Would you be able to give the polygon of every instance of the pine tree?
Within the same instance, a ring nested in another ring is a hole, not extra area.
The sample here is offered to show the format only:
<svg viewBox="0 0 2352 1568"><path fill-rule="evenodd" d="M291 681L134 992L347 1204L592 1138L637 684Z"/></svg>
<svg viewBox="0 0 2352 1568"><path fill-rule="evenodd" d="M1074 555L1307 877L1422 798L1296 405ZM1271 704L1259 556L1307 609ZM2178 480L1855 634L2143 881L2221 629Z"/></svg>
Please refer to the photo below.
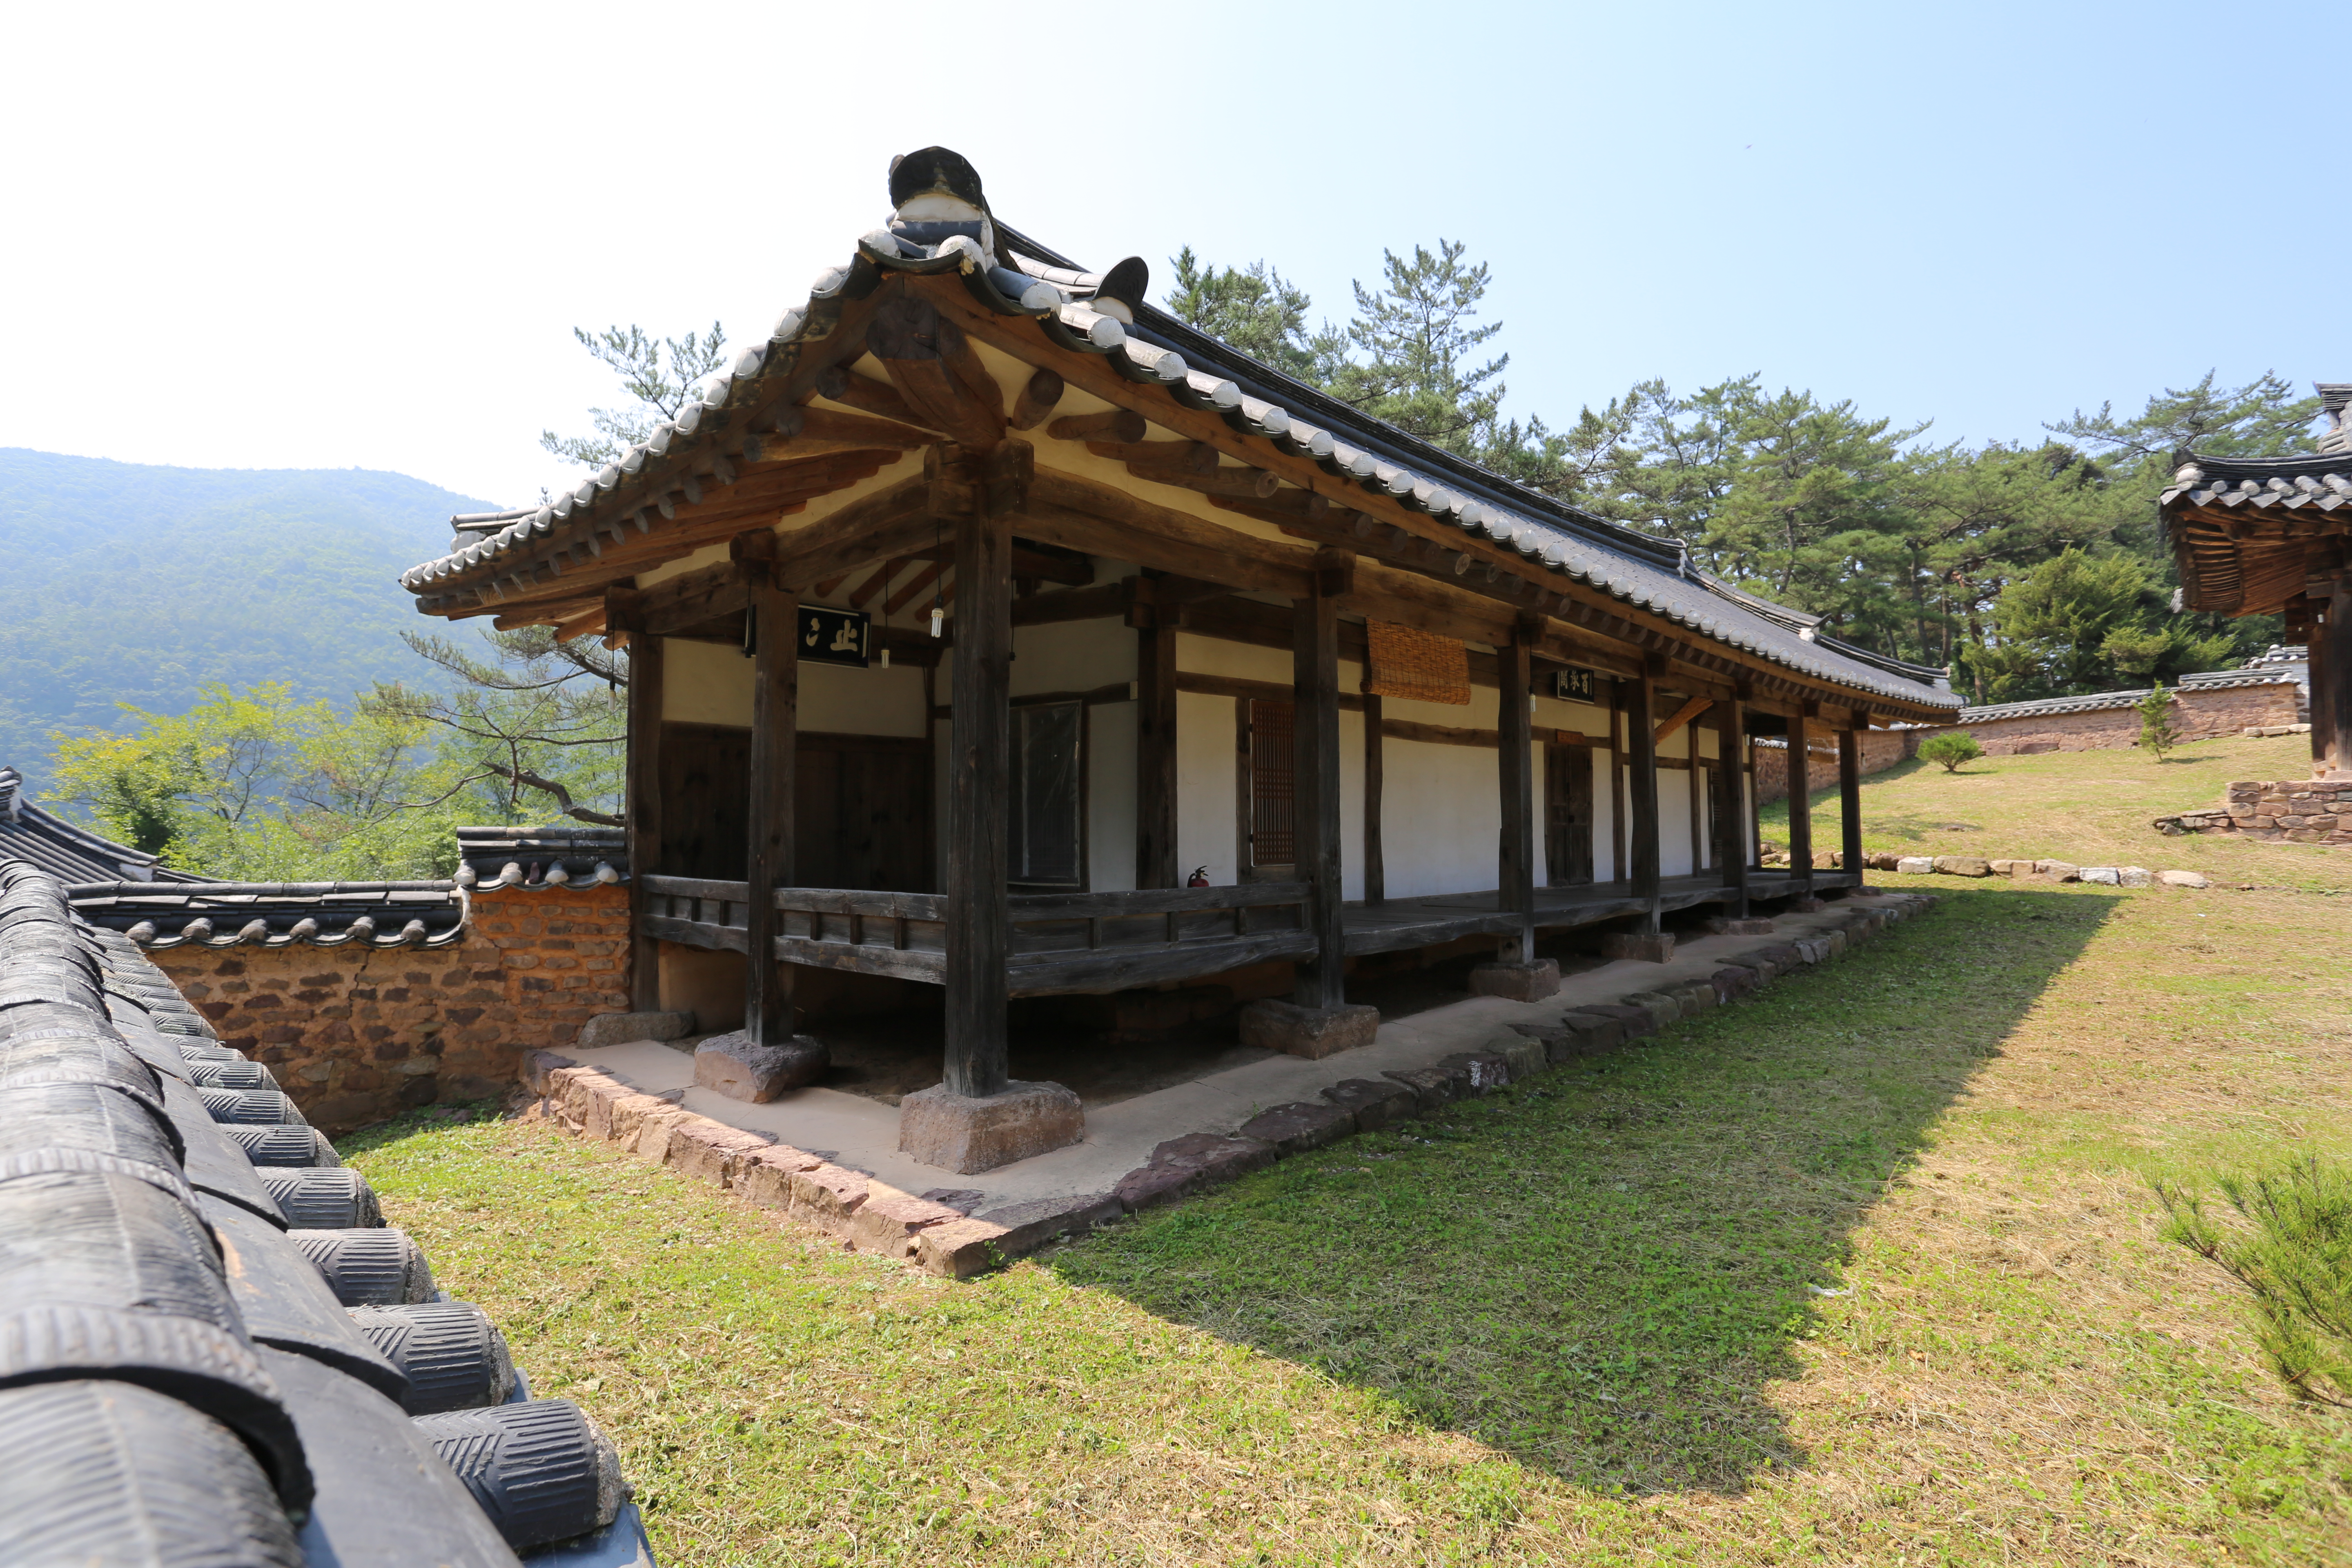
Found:
<svg viewBox="0 0 2352 1568"><path fill-rule="evenodd" d="M2136 706L2143 722L2138 744L2153 752L2160 763L2167 752L2180 743L2180 737L2173 721L2173 694L2158 683Z"/></svg>

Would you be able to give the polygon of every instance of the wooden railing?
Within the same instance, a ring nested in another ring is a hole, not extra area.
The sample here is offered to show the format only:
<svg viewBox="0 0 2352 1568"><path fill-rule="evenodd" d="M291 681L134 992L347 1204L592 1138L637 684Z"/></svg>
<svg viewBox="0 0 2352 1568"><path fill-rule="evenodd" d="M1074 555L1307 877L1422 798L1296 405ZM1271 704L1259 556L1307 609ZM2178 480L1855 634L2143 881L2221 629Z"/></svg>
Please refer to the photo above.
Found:
<svg viewBox="0 0 2352 1568"><path fill-rule="evenodd" d="M1009 900L1013 946L1008 967L1012 995L1124 990L1223 972L1276 959L1312 957L1316 944L1305 914L1309 884L1289 882L1211 888L1014 896Z"/></svg>
<svg viewBox="0 0 2352 1568"><path fill-rule="evenodd" d="M1257 963L1313 956L1315 941L1306 925L1306 883L1261 883L1237 887L1013 896L1009 900L1013 950L1008 962L1009 990L1014 995L1117 991L1223 972ZM943 984L949 900L943 895L845 889L780 889L774 894L780 916L775 957L791 963ZM694 947L748 952L749 884L647 874L638 879L647 897L642 934Z"/></svg>

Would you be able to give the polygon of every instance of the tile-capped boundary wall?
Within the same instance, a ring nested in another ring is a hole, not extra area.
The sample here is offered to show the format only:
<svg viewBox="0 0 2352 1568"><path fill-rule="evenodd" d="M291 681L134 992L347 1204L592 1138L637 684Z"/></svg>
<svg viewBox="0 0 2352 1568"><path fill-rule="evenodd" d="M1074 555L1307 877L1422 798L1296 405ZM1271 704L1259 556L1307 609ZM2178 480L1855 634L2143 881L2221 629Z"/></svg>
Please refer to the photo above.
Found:
<svg viewBox="0 0 2352 1568"><path fill-rule="evenodd" d="M2352 782L2294 780L2272 782L2244 781L2229 784L2222 805L2215 810L2154 818L2153 826L2168 836L2194 833L2231 834L2263 841L2342 845L2352 844Z"/></svg>
<svg viewBox="0 0 2352 1568"><path fill-rule="evenodd" d="M1937 734L1960 732L1973 735L1987 755L2026 755L2098 749L2129 749L2137 746L2143 724L2134 702L2138 694L2118 694L2113 705L2065 712L2013 715L1910 731L1913 747ZM2299 689L2294 682L2281 680L2213 689L2175 688L2173 710L2174 724L2183 742L2239 735L2252 728L2285 732L2301 722Z"/></svg>
<svg viewBox="0 0 2352 1568"><path fill-rule="evenodd" d="M975 1214L960 1204L972 1195L943 1189L908 1194L855 1169L683 1109L671 1094L646 1094L607 1072L546 1049L530 1053L524 1064L526 1084L538 1098L525 1114L705 1181L856 1251L896 1258L937 1276L964 1279L1004 1265L1061 1237L1181 1199L1349 1135L1428 1113L1616 1047L1688 1016L1746 998L1785 973L1829 962L1936 900L1930 893L1894 893L1842 910L1845 923L1738 952L1706 978L1570 1010L1557 1022L1513 1025L1482 1045L1428 1066L1345 1081L1325 1089L1321 1100L1276 1106L1260 1113L1232 1134L1193 1133L1166 1140L1109 1191L1045 1198Z"/></svg>
<svg viewBox="0 0 2352 1568"><path fill-rule="evenodd" d="M478 889L471 893L463 940L434 949L186 944L146 954L214 1026L223 1043L270 1066L279 1083L311 1122L330 1131L346 1131L423 1105L505 1095L519 1081L528 1051L571 1043L590 1016L627 1009L627 894L624 887L591 885L562 889Z"/></svg>

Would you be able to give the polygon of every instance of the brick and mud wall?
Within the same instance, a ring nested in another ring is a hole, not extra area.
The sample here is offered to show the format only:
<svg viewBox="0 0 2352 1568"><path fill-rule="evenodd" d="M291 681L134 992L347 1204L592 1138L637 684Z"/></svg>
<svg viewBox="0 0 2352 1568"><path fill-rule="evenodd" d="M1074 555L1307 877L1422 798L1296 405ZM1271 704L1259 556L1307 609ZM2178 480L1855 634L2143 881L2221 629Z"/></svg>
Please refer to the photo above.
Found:
<svg viewBox="0 0 2352 1568"><path fill-rule="evenodd" d="M1915 755L1919 738L1937 731L1927 730L1866 731L1862 737L1860 772L1865 776L1883 772ZM1753 750L1756 797L1759 805L1782 800L1788 796L1788 752L1785 744L1758 745ZM1816 734L1808 760L1809 793L1835 787L1839 780L1839 763L1833 736L1825 742Z"/></svg>
<svg viewBox="0 0 2352 1568"><path fill-rule="evenodd" d="M379 1121L417 1106L501 1095L520 1080L526 1052L570 1046L587 1017L627 1009L627 895L619 885L530 891L502 889L475 892L462 939L445 948L182 946L154 951L149 956L213 1024L224 1043L267 1063L311 1122L331 1132Z"/></svg>
<svg viewBox="0 0 2352 1568"><path fill-rule="evenodd" d="M2137 746L2143 723L2136 708L2128 705L2066 712L2004 717L1915 731L1920 740L1941 733L1964 732L1974 736L1988 755L2033 754L2100 749L2126 749ZM2185 689L2174 693L2173 722L2183 741L2199 741L2239 734L2245 730L2290 727L2301 722L2296 685L2280 681L2206 690Z"/></svg>

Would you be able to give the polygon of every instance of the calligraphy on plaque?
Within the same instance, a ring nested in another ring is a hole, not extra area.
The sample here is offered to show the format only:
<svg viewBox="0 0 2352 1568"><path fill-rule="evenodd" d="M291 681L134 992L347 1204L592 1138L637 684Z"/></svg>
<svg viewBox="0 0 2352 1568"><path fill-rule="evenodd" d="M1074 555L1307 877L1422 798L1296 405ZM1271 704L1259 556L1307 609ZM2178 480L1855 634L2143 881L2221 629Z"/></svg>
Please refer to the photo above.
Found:
<svg viewBox="0 0 2352 1568"><path fill-rule="evenodd" d="M1580 667L1570 667L1555 670L1553 678L1553 696L1559 700L1590 703L1594 700L1594 670Z"/></svg>
<svg viewBox="0 0 2352 1568"><path fill-rule="evenodd" d="M870 617L866 613L803 605L797 610L801 660L866 668L869 665Z"/></svg>

